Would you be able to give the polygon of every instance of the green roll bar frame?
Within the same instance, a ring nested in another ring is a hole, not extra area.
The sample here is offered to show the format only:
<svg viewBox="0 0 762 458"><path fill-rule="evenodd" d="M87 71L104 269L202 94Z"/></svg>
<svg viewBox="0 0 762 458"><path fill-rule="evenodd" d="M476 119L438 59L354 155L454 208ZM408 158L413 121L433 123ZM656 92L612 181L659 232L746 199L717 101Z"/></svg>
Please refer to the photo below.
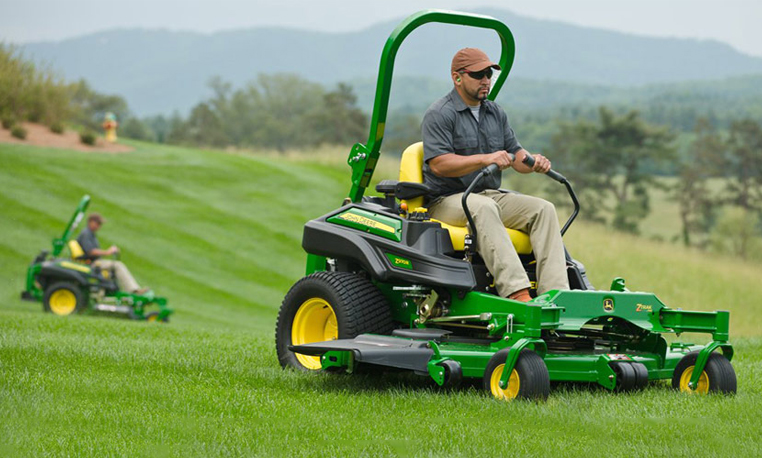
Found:
<svg viewBox="0 0 762 458"><path fill-rule="evenodd" d="M89 204L91 199L89 195L85 195L81 200L65 229L61 237L53 239L52 245L53 245L52 257L57 257L60 255L74 231L84 217L85 212Z"/></svg>
<svg viewBox="0 0 762 458"><path fill-rule="evenodd" d="M352 169L352 184L348 197L350 202L359 202L369 184L378 161L384 134L395 59L400 45L411 32L420 26L431 22L468 26L495 30L500 38L502 49L499 63L501 71L488 97L489 100L494 100L507 78L515 58L515 43L513 35L508 27L496 19L485 15L468 14L442 10L424 10L410 16L393 30L382 52L377 83L374 107L367 144L358 143L353 146L348 157L348 163Z"/></svg>

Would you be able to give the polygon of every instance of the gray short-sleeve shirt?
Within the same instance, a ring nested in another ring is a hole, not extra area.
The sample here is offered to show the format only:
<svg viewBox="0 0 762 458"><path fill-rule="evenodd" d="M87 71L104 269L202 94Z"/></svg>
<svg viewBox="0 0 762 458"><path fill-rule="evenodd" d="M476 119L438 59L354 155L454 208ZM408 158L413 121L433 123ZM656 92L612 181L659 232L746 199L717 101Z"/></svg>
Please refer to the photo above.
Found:
<svg viewBox="0 0 762 458"><path fill-rule="evenodd" d="M98 240L95 234L91 231L89 227L85 227L81 232L77 238L77 241L85 253L85 257L89 259L97 259L99 256L88 255L92 249L100 248Z"/></svg>
<svg viewBox="0 0 762 458"><path fill-rule="evenodd" d="M428 165L429 160L440 155L452 153L462 155L484 154L502 150L515 153L522 148L510 124L506 113L494 102L486 100L481 103L478 122L455 89L431 105L424 115L422 126L422 136L424 147L424 164L423 169L424 181L432 190L431 198L463 192L476 176L478 172L455 178L438 176L433 173ZM501 174L499 171L484 179L475 193L486 189L496 189L500 187Z"/></svg>

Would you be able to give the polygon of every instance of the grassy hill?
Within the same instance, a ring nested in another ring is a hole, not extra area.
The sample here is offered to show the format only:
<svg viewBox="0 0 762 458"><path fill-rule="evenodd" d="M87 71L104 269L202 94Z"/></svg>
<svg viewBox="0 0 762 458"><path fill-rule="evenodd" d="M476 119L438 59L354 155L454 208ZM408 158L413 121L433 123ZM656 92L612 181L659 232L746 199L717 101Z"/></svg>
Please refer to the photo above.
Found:
<svg viewBox="0 0 762 458"><path fill-rule="evenodd" d="M281 371L275 358L273 334L278 305L291 284L303 275L305 257L300 247L302 223L338 206L347 191L348 167L341 165L348 151L308 153L298 159L289 156L238 154L131 143L136 151L125 154L96 154L0 144L0 232L0 454L7 456L445 456L476 456L491 447L522 456L581 456L607 451L613 455L689 455L712 450L714 455L754 455L760 446L762 391L753 380L762 375L762 328L758 314L762 268L605 231L597 226L575 225L566 236L569 250L586 264L595 285L605 289L614 276L622 275L632 290L653 290L669 305L689 309L729 309L740 393L734 397L692 397L676 394L661 383L632 395L616 395L596 388L564 386L554 390L546 404L496 402L474 388L444 393L422 378L389 374L379 377L318 376ZM79 199L86 193L93 197L91 208L108 218L101 232L101 244L118 244L137 279L167 297L176 312L170 325L162 326L113 318L80 316L60 318L41 313L41 305L19 301L26 264L61 231ZM381 175L392 175L396 164L384 163Z"/></svg>

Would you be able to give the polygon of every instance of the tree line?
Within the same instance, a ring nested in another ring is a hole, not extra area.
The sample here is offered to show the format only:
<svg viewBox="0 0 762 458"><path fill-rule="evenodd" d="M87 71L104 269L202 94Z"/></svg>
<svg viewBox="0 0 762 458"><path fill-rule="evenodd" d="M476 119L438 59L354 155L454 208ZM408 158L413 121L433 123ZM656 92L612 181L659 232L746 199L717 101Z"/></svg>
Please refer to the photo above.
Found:
<svg viewBox="0 0 762 458"><path fill-rule="evenodd" d="M212 79L209 83L213 96L195 105L187 117L183 118L176 114L169 119L159 116L144 119L147 128L139 137L150 137L151 133L160 141L175 144L246 148L266 148L281 151L311 147L323 144L350 144L367 139L368 116L357 106L357 99L350 84L340 83L328 91L320 85L291 74L262 75L234 91L231 84L218 77ZM131 132L122 133L130 137Z"/></svg>
<svg viewBox="0 0 762 458"><path fill-rule="evenodd" d="M129 118L129 111L126 101L120 96L102 94L92 89L85 80L68 83L54 73L51 69L37 65L23 57L15 48L0 43L0 118L4 127L8 128L26 121L45 124L58 133L62 132L65 125L73 126L80 130L98 131L106 113L112 112L122 119Z"/></svg>
<svg viewBox="0 0 762 458"><path fill-rule="evenodd" d="M640 232L639 225L651 210L651 188L660 188L678 204L681 227L680 239L684 245L762 260L762 125L751 117L732 121L727 130L718 130L709 118L698 118L692 134L693 139L681 155L675 141L677 134L670 128L645 122L636 110L618 114L602 106L597 120L562 121L553 137L551 149L554 162L575 185L585 209L584 218L610 225L613 229L636 234ZM671 182L666 182L651 171L660 169L673 169L678 171Z"/></svg>
<svg viewBox="0 0 762 458"><path fill-rule="evenodd" d="M652 210L652 189L659 188L678 204L681 229L679 240L687 246L729 252L743 257L762 258L762 129L757 116L749 115L734 119L694 110L686 95L672 105L660 100L662 122L651 121L660 113L656 104L643 112L615 107L600 107L592 113L589 107L565 108L552 116L519 110L513 124L523 142L531 150L547 151L557 167L574 182L586 211L581 216L625 232L640 233L640 225ZM347 146L367 140L369 115L358 106L353 87L343 82L330 89L291 74L261 75L238 89L218 77L209 82L212 96L196 105L188 115L156 116L140 119L132 116L123 97L95 92L84 79L70 84L55 76L53 72L23 59L14 49L0 44L0 115L4 125L23 120L46 123L54 131L64 123L79 129L98 131L106 111L115 113L120 121L120 136L182 145L284 150L303 150L323 144ZM406 146L420 140L420 114L407 107L388 114L384 143L385 153L399 154ZM670 175L671 181L660 179L658 175Z"/></svg>

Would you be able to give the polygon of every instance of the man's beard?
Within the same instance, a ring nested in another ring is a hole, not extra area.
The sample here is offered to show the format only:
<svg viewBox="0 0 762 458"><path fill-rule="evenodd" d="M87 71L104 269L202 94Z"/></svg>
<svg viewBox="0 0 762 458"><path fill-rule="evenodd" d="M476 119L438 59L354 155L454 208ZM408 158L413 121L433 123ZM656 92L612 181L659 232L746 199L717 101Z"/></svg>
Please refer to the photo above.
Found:
<svg viewBox="0 0 762 458"><path fill-rule="evenodd" d="M473 93L469 93L469 96L476 100L482 101L486 100L489 94L489 87L487 87L486 86L487 90L482 96L481 91L484 87L480 86Z"/></svg>

